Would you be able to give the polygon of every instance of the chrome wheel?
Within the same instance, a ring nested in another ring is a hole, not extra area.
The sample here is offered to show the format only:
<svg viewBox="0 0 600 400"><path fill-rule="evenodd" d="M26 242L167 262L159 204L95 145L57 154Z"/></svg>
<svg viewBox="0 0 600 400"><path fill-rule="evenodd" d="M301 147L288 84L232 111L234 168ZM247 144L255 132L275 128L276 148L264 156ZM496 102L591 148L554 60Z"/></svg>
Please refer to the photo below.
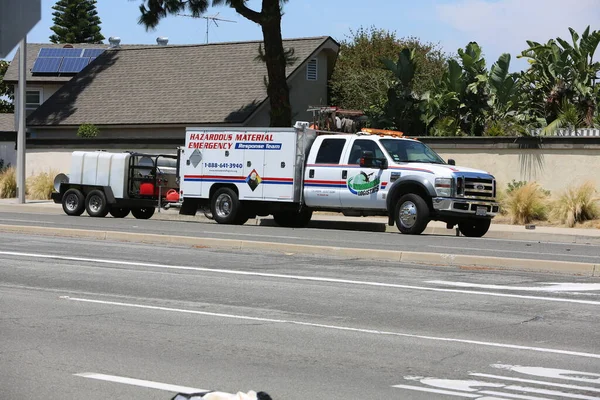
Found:
<svg viewBox="0 0 600 400"><path fill-rule="evenodd" d="M103 207L103 200L100 196L96 195L92 195L91 197L90 195L88 206L90 210L91 211L98 214Z"/></svg>
<svg viewBox="0 0 600 400"><path fill-rule="evenodd" d="M218 217L223 218L227 218L231 214L232 210L232 205L233 201L230 195L226 193L221 193L217 198L215 202L215 210Z"/></svg>
<svg viewBox="0 0 600 400"><path fill-rule="evenodd" d="M78 196L74 193L70 193L65 197L64 204L65 207L68 211L73 212L78 209L79 205L79 200Z"/></svg>
<svg viewBox="0 0 600 400"><path fill-rule="evenodd" d="M401 224L405 227L410 229L416 224L417 218L417 208L415 204L411 201L405 201L401 206L399 211Z"/></svg>

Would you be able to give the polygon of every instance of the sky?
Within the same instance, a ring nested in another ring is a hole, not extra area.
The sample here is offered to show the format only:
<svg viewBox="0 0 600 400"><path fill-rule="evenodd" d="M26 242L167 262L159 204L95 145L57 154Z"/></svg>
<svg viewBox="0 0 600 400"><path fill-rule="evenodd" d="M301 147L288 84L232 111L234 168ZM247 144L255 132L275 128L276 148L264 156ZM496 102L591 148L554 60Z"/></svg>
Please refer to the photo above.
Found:
<svg viewBox="0 0 600 400"><path fill-rule="evenodd" d="M570 38L569 26L581 33L589 24L592 30L600 30L600 0L361 0L290 0L285 4L282 31L284 38L319 36L330 36L339 41L347 37L353 29L372 26L396 32L398 37L416 36L422 40L439 44L447 54L456 54L457 49L472 41L478 42L482 47L489 67L502 53L509 52L513 57L511 69L515 71L526 68L527 62L515 57L527 47L526 40L543 42L556 37ZM106 37L119 36L123 44L155 44L158 36L169 37L169 44L206 43L206 21L185 17L171 16L163 20L154 31L146 31L144 27L138 24L140 0L98 0L97 7L101 22L102 34ZM245 19L226 6L208 9L207 15L234 21L230 22L218 22L218 27L211 23L208 38L210 43L262 39L262 34L259 26ZM46 44L51 33L53 6L56 0L42 0L42 19L28 34L27 41ZM261 0L248 0L247 6L259 10ZM12 59L16 48L5 58Z"/></svg>

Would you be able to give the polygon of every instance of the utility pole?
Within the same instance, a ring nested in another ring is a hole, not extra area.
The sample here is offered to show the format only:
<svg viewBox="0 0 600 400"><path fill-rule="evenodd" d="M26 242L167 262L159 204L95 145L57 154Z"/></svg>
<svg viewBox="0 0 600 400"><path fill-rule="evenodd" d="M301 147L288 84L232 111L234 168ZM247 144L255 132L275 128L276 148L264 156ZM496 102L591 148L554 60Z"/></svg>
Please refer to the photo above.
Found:
<svg viewBox="0 0 600 400"><path fill-rule="evenodd" d="M17 188L18 204L25 204L25 183L26 172L25 168L26 146L26 127L25 123L26 119L26 55L27 40L25 35L20 43L19 52L19 70L18 101L17 105L18 115L17 157Z"/></svg>

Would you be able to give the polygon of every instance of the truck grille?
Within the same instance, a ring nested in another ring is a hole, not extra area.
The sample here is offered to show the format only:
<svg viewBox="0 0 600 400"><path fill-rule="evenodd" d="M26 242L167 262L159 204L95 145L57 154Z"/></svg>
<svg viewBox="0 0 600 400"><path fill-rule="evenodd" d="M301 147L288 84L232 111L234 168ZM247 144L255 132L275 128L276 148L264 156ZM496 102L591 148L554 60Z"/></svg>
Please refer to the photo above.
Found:
<svg viewBox="0 0 600 400"><path fill-rule="evenodd" d="M496 183L494 179L490 179L469 177L457 177L457 181L456 185L457 191L457 197L473 198L478 199L495 199Z"/></svg>

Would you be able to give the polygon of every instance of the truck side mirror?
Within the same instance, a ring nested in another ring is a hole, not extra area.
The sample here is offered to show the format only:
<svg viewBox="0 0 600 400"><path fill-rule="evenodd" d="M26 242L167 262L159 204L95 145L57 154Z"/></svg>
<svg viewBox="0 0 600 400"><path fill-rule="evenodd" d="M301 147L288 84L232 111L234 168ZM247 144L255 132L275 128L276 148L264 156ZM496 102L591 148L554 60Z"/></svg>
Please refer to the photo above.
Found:
<svg viewBox="0 0 600 400"><path fill-rule="evenodd" d="M448 164L454 166L456 165L456 163L454 159L448 159Z"/></svg>

